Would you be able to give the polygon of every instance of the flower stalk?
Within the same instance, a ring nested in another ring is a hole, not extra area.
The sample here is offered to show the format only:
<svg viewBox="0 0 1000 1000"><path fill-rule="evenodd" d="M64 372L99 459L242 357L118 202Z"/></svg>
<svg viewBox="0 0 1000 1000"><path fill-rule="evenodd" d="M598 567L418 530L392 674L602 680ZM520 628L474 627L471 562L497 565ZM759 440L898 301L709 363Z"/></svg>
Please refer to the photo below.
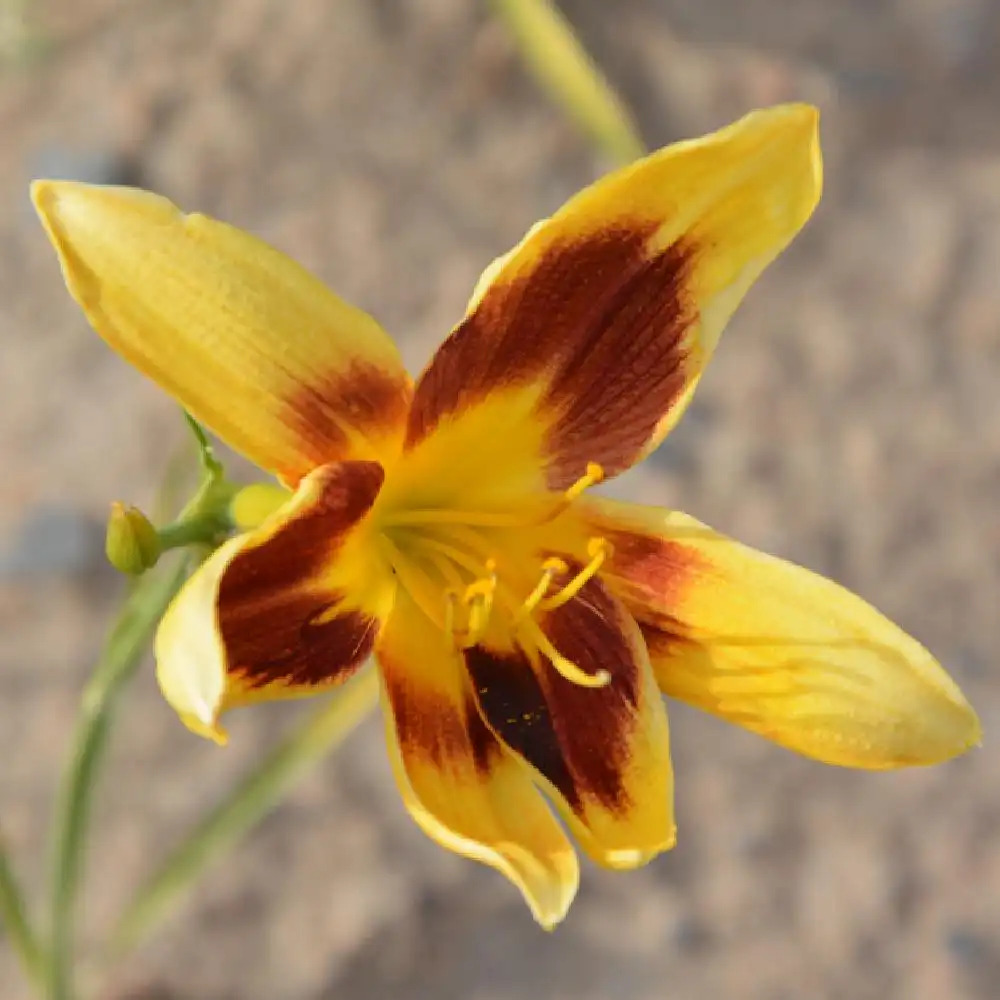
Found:
<svg viewBox="0 0 1000 1000"><path fill-rule="evenodd" d="M44 954L35 929L32 925L24 896L14 874L6 843L0 834L0 925L6 932L7 938L27 977L33 984L40 987L44 981Z"/></svg>
<svg viewBox="0 0 1000 1000"><path fill-rule="evenodd" d="M76 906L81 885L92 801L118 701L149 645L150 637L160 617L188 574L188 560L180 560L166 572L142 576L128 596L107 641L98 665L84 690L54 823L50 906L51 942L46 971L47 995L53 1000L71 1000L74 994L72 973Z"/></svg>
<svg viewBox="0 0 1000 1000"><path fill-rule="evenodd" d="M644 155L645 147L629 112L600 69L577 39L570 25L550 0L490 0L494 13L506 25L526 66L542 89L612 162L626 165Z"/></svg>

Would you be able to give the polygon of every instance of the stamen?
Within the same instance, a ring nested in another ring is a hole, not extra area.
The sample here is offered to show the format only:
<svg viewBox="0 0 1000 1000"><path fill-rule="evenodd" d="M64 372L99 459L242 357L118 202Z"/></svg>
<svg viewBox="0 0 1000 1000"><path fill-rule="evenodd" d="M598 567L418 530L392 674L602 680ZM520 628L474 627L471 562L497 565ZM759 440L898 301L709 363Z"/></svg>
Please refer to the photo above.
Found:
<svg viewBox="0 0 1000 1000"><path fill-rule="evenodd" d="M492 560L478 560L462 549L427 535L421 535L418 540L419 549L432 550L444 556L466 571L478 578L483 574L484 569L489 573L488 565Z"/></svg>
<svg viewBox="0 0 1000 1000"><path fill-rule="evenodd" d="M380 544L387 560L391 565L400 583L424 614L433 622L441 626L440 599L440 592L419 568L386 536L381 535Z"/></svg>
<svg viewBox="0 0 1000 1000"><path fill-rule="evenodd" d="M591 487L601 482L604 477L604 472L602 466L594 462L588 462L586 468L586 473L570 487L566 490L564 495L567 500L571 501L576 499L584 492Z"/></svg>
<svg viewBox="0 0 1000 1000"><path fill-rule="evenodd" d="M503 512L473 511L466 511L455 509L421 510L404 510L387 516L383 522L385 527L401 527L463 524L473 527L482 527L511 528L522 527L533 522L515 514Z"/></svg>
<svg viewBox="0 0 1000 1000"><path fill-rule="evenodd" d="M450 589L445 591L445 604L444 629L448 644L457 650L458 646L455 622L455 608L457 601L457 594Z"/></svg>
<svg viewBox="0 0 1000 1000"><path fill-rule="evenodd" d="M468 625L464 639L466 648L476 645L485 633L491 612L497 585L496 564L493 559L488 559L486 565L488 576L475 581L467 587L463 600L468 607Z"/></svg>
<svg viewBox="0 0 1000 1000"><path fill-rule="evenodd" d="M462 640L462 647L466 649L476 645L485 633L489 618L489 612L486 605L486 599L481 595L476 595L473 601L469 604L468 617L468 625Z"/></svg>
<svg viewBox="0 0 1000 1000"><path fill-rule="evenodd" d="M565 604L577 596L588 581L595 576L611 552L611 545L605 538L595 537L588 542L587 551L590 561L585 567L556 594L538 602L542 610L552 610Z"/></svg>
<svg viewBox="0 0 1000 1000"><path fill-rule="evenodd" d="M545 518L535 523L540 524L547 523L553 520L569 508L586 490L602 481L604 476L603 469L599 464L588 461L585 474L566 490L558 501L549 511Z"/></svg>
<svg viewBox="0 0 1000 1000"><path fill-rule="evenodd" d="M564 511L585 491L603 480L604 474L602 466L594 462L588 462L585 474L568 488L554 504L534 513L523 513L503 511L474 511L448 508L404 510L389 514L382 523L384 527L448 526L463 525L478 528L522 528L542 525L548 523Z"/></svg>
<svg viewBox="0 0 1000 1000"><path fill-rule="evenodd" d="M546 595L554 577L568 572L569 568L563 560L557 557L552 557L544 561L542 568L542 576L531 593L524 601L515 618L517 620L530 614L538 605Z"/></svg>
<svg viewBox="0 0 1000 1000"><path fill-rule="evenodd" d="M551 663L555 670L568 681L582 687L595 689L607 686L611 680L611 674L603 668L592 674L587 674L575 663L560 653L533 619L528 618L522 624L538 649Z"/></svg>

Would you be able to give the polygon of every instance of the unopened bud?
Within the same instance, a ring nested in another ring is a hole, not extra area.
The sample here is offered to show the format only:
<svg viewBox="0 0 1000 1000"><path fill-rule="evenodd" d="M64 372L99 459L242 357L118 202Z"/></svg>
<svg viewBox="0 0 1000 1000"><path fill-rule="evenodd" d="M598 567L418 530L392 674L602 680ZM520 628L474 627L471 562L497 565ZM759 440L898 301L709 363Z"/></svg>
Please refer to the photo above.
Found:
<svg viewBox="0 0 1000 1000"><path fill-rule="evenodd" d="M138 575L155 565L162 550L157 530L149 520L138 508L115 502L112 506L106 533L106 554L110 564L121 572L132 575Z"/></svg>
<svg viewBox="0 0 1000 1000"><path fill-rule="evenodd" d="M291 498L291 492L278 484L266 483L257 483L241 488L234 496L230 504L229 513L232 523L241 530L247 530L257 527Z"/></svg>

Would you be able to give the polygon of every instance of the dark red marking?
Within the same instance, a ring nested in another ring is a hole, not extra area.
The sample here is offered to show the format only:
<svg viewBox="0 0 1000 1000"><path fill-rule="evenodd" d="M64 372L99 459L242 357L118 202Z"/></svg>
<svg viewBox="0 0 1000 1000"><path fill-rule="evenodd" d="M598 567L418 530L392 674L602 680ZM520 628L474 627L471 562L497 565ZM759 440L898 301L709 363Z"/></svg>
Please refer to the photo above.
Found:
<svg viewBox="0 0 1000 1000"><path fill-rule="evenodd" d="M699 648L699 644L688 635L682 623L677 619L665 614L658 614L648 609L641 609L635 615L648 650L651 661L676 654L679 649L686 648L693 651Z"/></svg>
<svg viewBox="0 0 1000 1000"><path fill-rule="evenodd" d="M443 772L468 760L484 778L488 778L502 750L482 719L473 700L467 696L460 709L454 702L432 691L407 682L405 675L399 675L390 665L383 663L383 675L386 680L398 740L405 759L419 756L431 762L439 770Z"/></svg>
<svg viewBox="0 0 1000 1000"><path fill-rule="evenodd" d="M313 467L352 458L347 428L354 428L363 435L382 438L397 431L401 438L412 391L409 380L403 373L395 374L370 363L355 360L347 369L323 376L318 373L287 401L282 417L304 443L300 451L311 460ZM282 469L282 474L292 486L310 469Z"/></svg>
<svg viewBox="0 0 1000 1000"><path fill-rule="evenodd" d="M590 581L578 597L545 616L539 623L558 650L589 674L605 668L612 676L611 682L602 689L588 689L567 681L544 659L533 665L524 652L499 654L479 646L467 651L466 659L484 718L501 739L533 765L561 792L574 811L581 812L584 799L594 799L609 811L622 812L630 806L622 774L629 761L631 737L637 722L641 696L639 668L625 633L622 610L598 581Z"/></svg>
<svg viewBox="0 0 1000 1000"><path fill-rule="evenodd" d="M653 224L640 228L609 228L582 240L554 245L530 273L502 277L487 291L476 310L445 341L418 382L407 426L407 445L412 447L426 436L442 418L478 402L494 389L516 386L541 378L549 384L540 406L558 415L547 445L550 460L549 479L553 489L565 488L581 476L588 460L600 463L609 475L628 468L687 383L682 336L698 315L686 288L694 255L691 247L678 243L650 259L645 246L657 227Z"/></svg>
<svg viewBox="0 0 1000 1000"><path fill-rule="evenodd" d="M541 627L555 647L587 674L592 675L603 669L611 673L612 679L608 687L598 690L616 695L631 711L637 708L641 692L639 672L625 630L631 623L621 606L598 579L592 578L584 586L576 598L540 617ZM553 678L566 687L566 694L586 693L589 689L571 683L553 672ZM582 565L569 562L570 573L575 576L583 569Z"/></svg>
<svg viewBox="0 0 1000 1000"><path fill-rule="evenodd" d="M479 709L493 730L502 741L531 764L554 785L574 811L580 811L581 802L574 778L568 766L549 708L545 694L526 656L522 652L502 654L477 646L466 651L466 661L476 692Z"/></svg>
<svg viewBox="0 0 1000 1000"><path fill-rule="evenodd" d="M320 598L291 595L262 604L234 608L231 604L220 619L231 675L253 690L274 683L292 687L311 687L341 682L351 676L371 653L379 622L355 611L341 613L327 622L317 623L317 619L332 607L328 597Z"/></svg>
<svg viewBox="0 0 1000 1000"><path fill-rule="evenodd" d="M666 631L674 631L682 627L672 613L679 607L685 589L696 575L705 573L709 568L705 560L697 550L682 543L600 519L591 520L592 528L612 545L612 554L603 574L607 582L637 620L644 623L654 624L662 619Z"/></svg>
<svg viewBox="0 0 1000 1000"><path fill-rule="evenodd" d="M249 547L236 555L221 578L217 603L217 617L230 671L253 688L272 683L310 686L346 678L370 654L379 623L356 611L346 611L321 624L318 619L338 604L339 595L318 592L309 582L330 561L346 534L368 512L384 480L383 468L375 462L346 462L316 470L321 495L261 545Z"/></svg>

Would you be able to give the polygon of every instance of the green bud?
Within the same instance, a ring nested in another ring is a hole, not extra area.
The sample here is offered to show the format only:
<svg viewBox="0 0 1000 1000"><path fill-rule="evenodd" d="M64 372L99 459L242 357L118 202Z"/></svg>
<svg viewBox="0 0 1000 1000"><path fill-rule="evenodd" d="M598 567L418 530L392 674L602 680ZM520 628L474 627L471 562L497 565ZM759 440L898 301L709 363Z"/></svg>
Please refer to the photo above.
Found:
<svg viewBox="0 0 1000 1000"><path fill-rule="evenodd" d="M239 489L232 498L229 507L229 517L232 523L241 530L249 530L258 526L288 501L293 496L289 490L275 483L256 483Z"/></svg>
<svg viewBox="0 0 1000 1000"><path fill-rule="evenodd" d="M110 564L121 572L132 575L138 575L155 565L162 551L161 543L156 529L149 520L138 508L115 501L112 505L106 533L106 554Z"/></svg>

